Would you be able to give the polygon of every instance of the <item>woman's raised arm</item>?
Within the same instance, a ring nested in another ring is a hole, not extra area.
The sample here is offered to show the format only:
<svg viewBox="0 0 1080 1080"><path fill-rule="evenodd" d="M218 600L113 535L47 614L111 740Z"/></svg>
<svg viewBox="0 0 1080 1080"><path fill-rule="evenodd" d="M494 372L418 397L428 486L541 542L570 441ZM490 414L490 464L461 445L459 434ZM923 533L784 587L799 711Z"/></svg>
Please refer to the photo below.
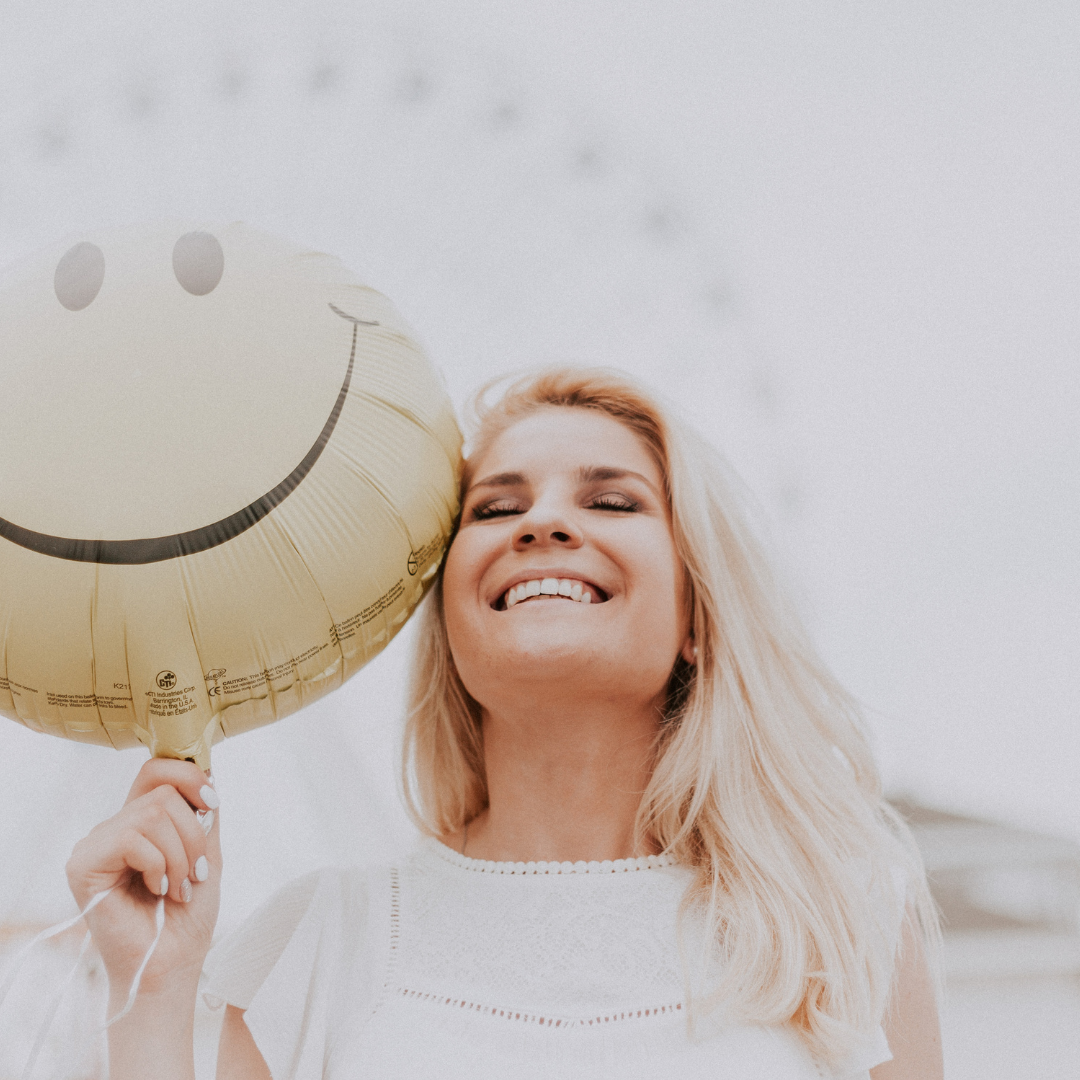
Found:
<svg viewBox="0 0 1080 1080"><path fill-rule="evenodd" d="M211 942L218 909L221 857L216 813L220 801L203 772L191 762L152 758L140 771L121 811L98 825L74 848L67 866L68 883L81 909L96 895L114 889L86 918L109 978L109 1018L125 1009L133 980L155 937L157 900L165 895L165 922L160 938L142 977L132 1010L109 1028L109 1073L112 1080L140 1080L151 1075L157 1080L193 1080L193 1025L198 980ZM195 811L208 811L201 821Z"/></svg>
<svg viewBox="0 0 1080 1080"><path fill-rule="evenodd" d="M243 1011L228 1004L222 1029L217 1062L217 1080L272 1080L270 1071L250 1032L245 1023Z"/></svg>
<svg viewBox="0 0 1080 1080"><path fill-rule="evenodd" d="M892 997L884 1021L884 1029L894 1058L870 1070L871 1080L942 1080L944 1073L941 1036L936 995L923 944L914 919L910 912L904 922L898 969Z"/></svg>

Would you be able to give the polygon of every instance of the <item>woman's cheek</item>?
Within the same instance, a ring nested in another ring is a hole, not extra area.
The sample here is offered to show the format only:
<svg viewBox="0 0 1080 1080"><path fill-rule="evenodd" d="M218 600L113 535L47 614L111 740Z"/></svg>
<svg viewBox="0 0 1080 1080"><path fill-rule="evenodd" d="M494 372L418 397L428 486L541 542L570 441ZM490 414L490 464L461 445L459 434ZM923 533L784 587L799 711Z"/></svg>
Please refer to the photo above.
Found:
<svg viewBox="0 0 1080 1080"><path fill-rule="evenodd" d="M479 640L481 628L475 616L479 613L477 603L479 583L466 573L469 567L469 543L460 533L448 555L442 585L445 626L451 653L460 673L464 675L471 667Z"/></svg>

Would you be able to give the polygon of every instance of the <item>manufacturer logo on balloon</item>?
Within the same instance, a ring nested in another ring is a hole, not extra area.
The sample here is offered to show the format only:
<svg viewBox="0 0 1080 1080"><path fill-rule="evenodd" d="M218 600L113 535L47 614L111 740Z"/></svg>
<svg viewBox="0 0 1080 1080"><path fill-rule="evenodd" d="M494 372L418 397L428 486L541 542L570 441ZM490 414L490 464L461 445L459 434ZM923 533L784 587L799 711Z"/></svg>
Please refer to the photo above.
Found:
<svg viewBox="0 0 1080 1080"><path fill-rule="evenodd" d="M407 567L410 576L415 576L419 568L419 564L416 553L412 552L408 560Z"/></svg>
<svg viewBox="0 0 1080 1080"><path fill-rule="evenodd" d="M214 681L222 677L226 672L226 668L215 668L208 671L205 676L205 681Z"/></svg>
<svg viewBox="0 0 1080 1080"><path fill-rule="evenodd" d="M170 690L176 685L177 677L174 672L167 670L160 671L155 679L158 687L163 690Z"/></svg>

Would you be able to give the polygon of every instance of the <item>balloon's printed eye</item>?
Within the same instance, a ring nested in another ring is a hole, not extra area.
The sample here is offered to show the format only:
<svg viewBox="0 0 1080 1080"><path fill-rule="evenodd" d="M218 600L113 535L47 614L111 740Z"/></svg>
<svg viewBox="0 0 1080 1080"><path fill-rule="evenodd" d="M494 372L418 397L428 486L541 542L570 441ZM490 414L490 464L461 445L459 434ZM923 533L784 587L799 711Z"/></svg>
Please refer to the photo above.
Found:
<svg viewBox="0 0 1080 1080"><path fill-rule="evenodd" d="M217 238L208 233L196 231L184 235L175 243L172 259L174 273L180 285L189 293L196 296L203 296L213 291L220 281L224 270L224 252Z"/></svg>
<svg viewBox="0 0 1080 1080"><path fill-rule="evenodd" d="M79 311L90 305L99 293L105 276L105 260L102 250L94 244L87 242L80 242L67 251L58 263L54 276L54 289L59 302L69 311Z"/></svg>

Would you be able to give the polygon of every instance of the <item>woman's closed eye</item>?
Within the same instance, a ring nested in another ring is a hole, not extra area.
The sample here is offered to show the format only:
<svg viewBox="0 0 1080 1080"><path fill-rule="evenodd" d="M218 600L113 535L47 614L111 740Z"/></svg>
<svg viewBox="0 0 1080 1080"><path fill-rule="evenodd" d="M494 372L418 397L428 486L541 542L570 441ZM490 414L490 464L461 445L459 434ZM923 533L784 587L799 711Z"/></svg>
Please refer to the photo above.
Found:
<svg viewBox="0 0 1080 1080"><path fill-rule="evenodd" d="M470 515L473 520L485 520L508 515L521 514L525 508L521 501L504 497L477 504L471 509Z"/></svg>
<svg viewBox="0 0 1080 1080"><path fill-rule="evenodd" d="M586 504L588 508L613 511L632 512L640 510L640 503L621 493L612 492L599 495L594 497Z"/></svg>
<svg viewBox="0 0 1080 1080"><path fill-rule="evenodd" d="M485 520L524 513L528 507L520 499L502 497L479 503L470 510L471 520ZM621 492L607 492L590 498L582 504L587 509L631 513L640 509L640 503Z"/></svg>

